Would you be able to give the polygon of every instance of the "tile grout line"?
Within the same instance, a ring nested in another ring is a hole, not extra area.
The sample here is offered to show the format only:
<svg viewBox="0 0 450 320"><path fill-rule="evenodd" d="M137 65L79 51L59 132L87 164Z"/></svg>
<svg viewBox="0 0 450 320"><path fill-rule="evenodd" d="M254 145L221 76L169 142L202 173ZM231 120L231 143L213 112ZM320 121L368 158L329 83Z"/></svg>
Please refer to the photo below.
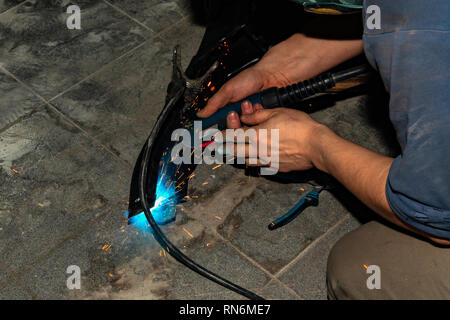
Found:
<svg viewBox="0 0 450 320"><path fill-rule="evenodd" d="M89 139L97 145L104 149L118 160L127 167L132 169L132 166L125 161L112 151L111 149L104 145L97 139L91 136L90 134L77 124L70 118L60 111L48 101L43 97L26 84L19 79L14 75L7 70L0 64L0 70L1 70L14 79L25 88L36 96L43 101L45 105L47 105L50 109L56 113L66 121L79 130ZM39 108L43 103L37 107Z"/></svg>
<svg viewBox="0 0 450 320"><path fill-rule="evenodd" d="M70 91L74 88L87 80L91 79L99 73L103 71L113 64L127 56L146 44L147 43L149 39L145 39L142 43L139 44L135 47L124 53L118 57L107 63L98 69L81 80L80 80L74 84L64 90L46 101L47 103L51 102L65 94Z"/></svg>
<svg viewBox="0 0 450 320"><path fill-rule="evenodd" d="M348 213L342 217L338 222L317 238L312 242L304 249L293 259L276 273L273 275L277 278L278 278L285 272L294 264L297 262L315 247L320 242L328 235L338 228L340 226L351 216L350 213Z"/></svg>
<svg viewBox="0 0 450 320"><path fill-rule="evenodd" d="M156 34L156 32L149 27L145 25L145 24L134 18L130 15L127 12L106 0L103 0L104 3L109 6L115 10L119 12L123 15L127 17L134 22L138 24L148 30Z"/></svg>
<svg viewBox="0 0 450 320"><path fill-rule="evenodd" d="M12 10L21 6L27 1L25 0L16 5L9 8L3 12L0 13L0 16L9 12L9 11L13 11Z"/></svg>
<svg viewBox="0 0 450 320"><path fill-rule="evenodd" d="M119 7L111 3L107 0L103 0L103 2L110 6L114 9L116 10L136 23L153 32L153 36L157 37L162 40L161 35L161 34L169 30L173 27L177 25L181 22L186 20L189 16L190 15L184 15L177 21L166 27L158 32L155 31L129 14L125 11Z"/></svg>
<svg viewBox="0 0 450 320"><path fill-rule="evenodd" d="M38 298L37 294L26 285L17 275L17 274L11 271L1 262L0 263L0 269L4 271L10 278L11 276L11 280L7 281L2 285L0 285L0 289L4 289L6 288L13 283L15 283L21 287L23 289L31 296L33 300L38 300Z"/></svg>
<svg viewBox="0 0 450 320"><path fill-rule="evenodd" d="M216 234L219 238L236 251L247 260L267 275L268 275L271 280L259 290L262 291L270 282L274 281L280 284L284 289L288 291L299 299L304 300L301 296L300 296L293 290L286 285L267 270L257 262L243 252L233 244L232 244L230 240L224 238L223 236L216 232Z"/></svg>
<svg viewBox="0 0 450 320"><path fill-rule="evenodd" d="M20 277L44 261L48 258L57 250L64 246L65 244L81 235L83 233L97 223L108 216L110 214L108 210L107 212L103 213L89 221L77 230L62 240L48 251L44 253L26 266L25 266L18 272L10 272L20 279ZM112 208L107 208L110 209Z"/></svg>

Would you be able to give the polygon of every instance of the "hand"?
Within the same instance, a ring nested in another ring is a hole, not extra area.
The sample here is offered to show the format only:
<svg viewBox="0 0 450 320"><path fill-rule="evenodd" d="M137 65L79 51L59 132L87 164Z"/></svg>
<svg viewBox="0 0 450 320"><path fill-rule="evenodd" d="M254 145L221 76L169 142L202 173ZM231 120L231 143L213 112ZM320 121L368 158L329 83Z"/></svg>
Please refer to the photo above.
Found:
<svg viewBox="0 0 450 320"><path fill-rule="evenodd" d="M271 87L282 87L311 78L357 55L362 52L362 40L335 40L311 38L301 34L296 34L270 49L262 59L257 64L250 68L245 70L223 85L221 89L209 100L207 106L196 115L203 118L210 116L220 108L231 102L239 101L252 94Z"/></svg>
<svg viewBox="0 0 450 320"><path fill-rule="evenodd" d="M246 124L253 127L243 127L244 130L256 130L258 147L268 151L268 159L278 158L278 164L271 163L272 167L277 166L280 172L287 172L295 170L306 170L313 167L313 159L316 155L312 143L317 131L327 127L318 123L305 113L297 110L281 108L266 110L259 104L252 105L250 102L244 102L242 106L242 115L240 119L237 113L230 113L227 118L228 128L235 129L241 127L241 121ZM249 148L247 146L246 151L246 161L247 165L267 166L266 159L259 158L252 164L250 160ZM279 140L277 146L270 135L271 129L279 129ZM261 129L267 129L267 139L261 140L259 134ZM237 154L239 144L235 143L235 154ZM272 147L275 146L276 154L271 153Z"/></svg>

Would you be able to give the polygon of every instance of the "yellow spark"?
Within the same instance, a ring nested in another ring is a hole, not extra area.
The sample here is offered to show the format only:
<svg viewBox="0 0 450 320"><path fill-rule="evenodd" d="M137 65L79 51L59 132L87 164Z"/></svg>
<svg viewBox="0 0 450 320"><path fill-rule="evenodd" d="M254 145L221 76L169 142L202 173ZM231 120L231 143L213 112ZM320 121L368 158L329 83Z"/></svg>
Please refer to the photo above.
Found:
<svg viewBox="0 0 450 320"><path fill-rule="evenodd" d="M187 234L188 234L189 237L193 238L194 237L188 230L183 227L183 231Z"/></svg>
<svg viewBox="0 0 450 320"><path fill-rule="evenodd" d="M222 218L218 216L215 216L216 219L221 220L222 220Z"/></svg>
<svg viewBox="0 0 450 320"><path fill-rule="evenodd" d="M206 247L210 247L212 244L211 243L207 243L206 246Z"/></svg>
<svg viewBox="0 0 450 320"><path fill-rule="evenodd" d="M222 166L222 164L220 164L212 168L212 170L216 170L218 168Z"/></svg>
<svg viewBox="0 0 450 320"><path fill-rule="evenodd" d="M44 204L40 203L38 203L39 208L40 207L44 207Z"/></svg>
<svg viewBox="0 0 450 320"><path fill-rule="evenodd" d="M203 182L202 185L206 185L210 183L208 182Z"/></svg>
<svg viewBox="0 0 450 320"><path fill-rule="evenodd" d="M368 269L368 266L365 264L363 264L363 267L366 269Z"/></svg>
<svg viewBox="0 0 450 320"><path fill-rule="evenodd" d="M11 169L15 174L19 174L19 171L17 169L13 168Z"/></svg>
<svg viewBox="0 0 450 320"><path fill-rule="evenodd" d="M107 275L111 278L113 278L115 276L111 273L110 273Z"/></svg>
<svg viewBox="0 0 450 320"><path fill-rule="evenodd" d="M101 250L106 251L108 251L110 249L111 245L112 244L106 244L102 246Z"/></svg>

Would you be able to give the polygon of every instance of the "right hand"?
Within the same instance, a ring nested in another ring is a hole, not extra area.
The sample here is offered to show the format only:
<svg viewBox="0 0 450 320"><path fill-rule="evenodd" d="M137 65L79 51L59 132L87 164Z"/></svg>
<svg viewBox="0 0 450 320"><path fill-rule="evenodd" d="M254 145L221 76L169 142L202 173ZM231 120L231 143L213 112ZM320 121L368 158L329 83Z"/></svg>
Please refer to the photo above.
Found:
<svg viewBox="0 0 450 320"><path fill-rule="evenodd" d="M310 38L302 34L295 34L288 39L271 48L261 60L252 67L243 71L223 85L221 89L209 100L205 108L198 112L198 116L202 118L209 117L218 110L229 103L239 101L250 95L271 87L282 87L296 83L313 77L353 57L362 52L362 40L334 40Z"/></svg>

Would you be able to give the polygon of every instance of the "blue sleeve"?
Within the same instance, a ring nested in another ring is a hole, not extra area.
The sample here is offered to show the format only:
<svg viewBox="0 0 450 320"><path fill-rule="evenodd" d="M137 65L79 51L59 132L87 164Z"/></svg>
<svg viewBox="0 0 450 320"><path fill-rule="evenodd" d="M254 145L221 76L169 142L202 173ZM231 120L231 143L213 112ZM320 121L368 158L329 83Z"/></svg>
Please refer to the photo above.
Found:
<svg viewBox="0 0 450 320"><path fill-rule="evenodd" d="M392 45L390 59L389 91L391 95L390 104L390 117L396 129L397 137L402 148L402 154L395 159L390 170L386 187L387 200L396 215L408 224L433 236L450 239L450 76L450 34L448 30L420 28L396 31L389 35Z"/></svg>

